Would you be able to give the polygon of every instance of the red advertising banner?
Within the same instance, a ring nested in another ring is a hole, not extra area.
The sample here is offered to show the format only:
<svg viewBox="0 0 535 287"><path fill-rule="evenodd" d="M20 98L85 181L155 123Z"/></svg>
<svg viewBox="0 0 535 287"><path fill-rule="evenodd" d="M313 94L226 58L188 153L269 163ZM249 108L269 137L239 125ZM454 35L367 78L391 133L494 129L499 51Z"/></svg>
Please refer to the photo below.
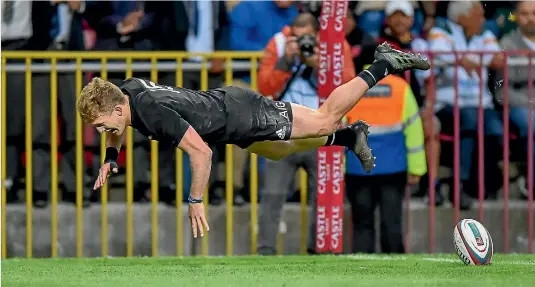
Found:
<svg viewBox="0 0 535 287"><path fill-rule="evenodd" d="M316 252L321 253L341 253L343 249L343 214L344 192L344 147L319 147L318 155L317 204L316 223ZM345 21L347 13L348 1L323 0L321 13L319 21L320 25L318 84L319 105L323 103L334 89L342 84L343 78L343 65L344 61L343 46L345 39Z"/></svg>

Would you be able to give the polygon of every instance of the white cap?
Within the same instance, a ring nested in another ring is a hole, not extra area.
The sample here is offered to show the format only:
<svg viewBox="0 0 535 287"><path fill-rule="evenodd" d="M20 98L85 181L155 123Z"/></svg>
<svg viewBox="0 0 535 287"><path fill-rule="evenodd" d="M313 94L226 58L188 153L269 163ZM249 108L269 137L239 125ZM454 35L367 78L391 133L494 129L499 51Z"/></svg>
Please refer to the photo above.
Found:
<svg viewBox="0 0 535 287"><path fill-rule="evenodd" d="M400 11L406 15L407 16L411 16L411 18L414 14L414 9L412 5L409 1L408 1L393 0L389 1L385 8L385 13L388 17L389 16L395 13L395 12Z"/></svg>

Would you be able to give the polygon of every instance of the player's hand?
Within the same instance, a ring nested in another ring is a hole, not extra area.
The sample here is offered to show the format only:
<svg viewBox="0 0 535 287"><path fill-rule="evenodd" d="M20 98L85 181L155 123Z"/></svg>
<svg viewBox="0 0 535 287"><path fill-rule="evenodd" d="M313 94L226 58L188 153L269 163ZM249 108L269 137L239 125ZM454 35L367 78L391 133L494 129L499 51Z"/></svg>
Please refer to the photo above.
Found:
<svg viewBox="0 0 535 287"><path fill-rule="evenodd" d="M190 203L189 206L189 217L190 215L192 226L194 239L195 237L196 239L199 231L201 237L205 236L204 235L204 228L206 228L206 231L209 231L209 226L205 218L204 205L203 203Z"/></svg>
<svg viewBox="0 0 535 287"><path fill-rule="evenodd" d="M115 161L111 161L107 163L106 163L101 167L99 171L99 175L94 185L94 190L96 190L100 188L104 185L107 180L107 179L111 174L111 172L116 173L118 172L118 166L116 162Z"/></svg>

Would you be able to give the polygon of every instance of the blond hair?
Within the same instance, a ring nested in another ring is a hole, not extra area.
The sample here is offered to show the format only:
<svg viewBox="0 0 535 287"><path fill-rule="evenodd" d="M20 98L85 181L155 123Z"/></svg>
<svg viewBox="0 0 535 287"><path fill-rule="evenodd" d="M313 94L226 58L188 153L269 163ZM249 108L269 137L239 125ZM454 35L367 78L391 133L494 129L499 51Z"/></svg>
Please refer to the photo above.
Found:
<svg viewBox="0 0 535 287"><path fill-rule="evenodd" d="M90 123L100 116L112 114L114 106L126 103L122 91L115 85L98 77L94 77L91 82L84 87L77 102L77 109L80 114L83 121Z"/></svg>

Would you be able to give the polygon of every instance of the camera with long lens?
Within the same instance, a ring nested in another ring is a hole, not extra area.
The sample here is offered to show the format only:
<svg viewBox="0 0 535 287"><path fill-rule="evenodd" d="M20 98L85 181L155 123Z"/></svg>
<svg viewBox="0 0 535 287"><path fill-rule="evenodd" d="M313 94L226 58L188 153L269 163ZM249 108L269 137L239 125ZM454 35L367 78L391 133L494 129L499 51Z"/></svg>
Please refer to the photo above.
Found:
<svg viewBox="0 0 535 287"><path fill-rule="evenodd" d="M299 46L301 53L304 58L306 58L310 57L314 55L314 49L316 46L316 37L312 35L308 34L306 34L297 38L297 42Z"/></svg>

